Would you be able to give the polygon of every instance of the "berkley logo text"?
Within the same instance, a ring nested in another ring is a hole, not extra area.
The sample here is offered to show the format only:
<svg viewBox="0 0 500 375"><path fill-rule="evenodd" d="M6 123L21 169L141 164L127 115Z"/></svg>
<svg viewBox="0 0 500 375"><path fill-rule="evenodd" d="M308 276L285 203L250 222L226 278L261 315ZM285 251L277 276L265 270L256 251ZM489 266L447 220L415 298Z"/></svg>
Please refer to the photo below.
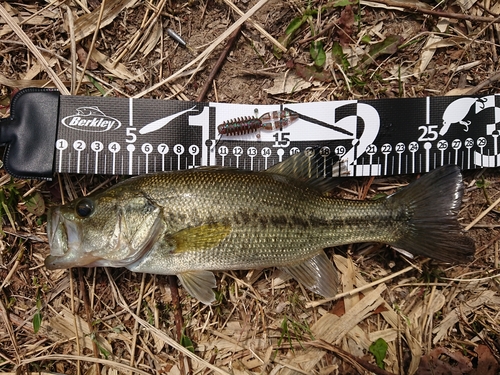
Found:
<svg viewBox="0 0 500 375"><path fill-rule="evenodd" d="M104 132L117 129L121 126L121 122L114 118L106 115L97 107L81 107L76 109L76 114L63 118L61 121L63 125L72 129L89 132Z"/></svg>

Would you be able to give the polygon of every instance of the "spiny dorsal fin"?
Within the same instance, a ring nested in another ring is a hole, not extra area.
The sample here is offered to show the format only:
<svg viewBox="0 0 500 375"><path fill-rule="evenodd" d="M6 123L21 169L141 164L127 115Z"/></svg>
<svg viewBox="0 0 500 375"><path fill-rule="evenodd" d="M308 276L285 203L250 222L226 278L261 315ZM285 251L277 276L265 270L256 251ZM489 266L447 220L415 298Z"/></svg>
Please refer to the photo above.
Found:
<svg viewBox="0 0 500 375"><path fill-rule="evenodd" d="M349 174L346 163L342 160L332 165L325 165L325 159L320 153L320 147L312 147L290 157L284 161L269 168L264 172L286 176L306 183L320 192L325 193L330 191L339 184L338 178L331 178L345 176ZM325 172L328 177L324 177Z"/></svg>

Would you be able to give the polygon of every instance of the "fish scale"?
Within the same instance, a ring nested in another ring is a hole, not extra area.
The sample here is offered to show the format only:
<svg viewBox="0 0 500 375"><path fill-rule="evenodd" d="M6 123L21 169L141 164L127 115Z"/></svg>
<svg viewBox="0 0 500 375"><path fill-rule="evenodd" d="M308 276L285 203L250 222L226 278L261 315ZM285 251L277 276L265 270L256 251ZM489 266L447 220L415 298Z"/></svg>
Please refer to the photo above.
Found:
<svg viewBox="0 0 500 375"><path fill-rule="evenodd" d="M462 234L456 216L460 206L463 187L459 167L448 166L437 169L386 199L359 201L331 198L324 194L332 188L334 180L317 178L310 154L303 153L294 156L264 172L243 171L232 168L202 168L131 178L107 190L57 208L49 214L48 235L52 251L45 264L50 269L84 266L104 266L125 267L136 272L177 275L189 293L205 303L214 301L215 278L212 271L272 267L280 267L314 292L330 297L337 293L338 279L337 272L322 250L326 247L358 242L382 242L417 255L429 256L446 262L465 261L474 253L474 242ZM336 165L340 172L343 165Z"/></svg>

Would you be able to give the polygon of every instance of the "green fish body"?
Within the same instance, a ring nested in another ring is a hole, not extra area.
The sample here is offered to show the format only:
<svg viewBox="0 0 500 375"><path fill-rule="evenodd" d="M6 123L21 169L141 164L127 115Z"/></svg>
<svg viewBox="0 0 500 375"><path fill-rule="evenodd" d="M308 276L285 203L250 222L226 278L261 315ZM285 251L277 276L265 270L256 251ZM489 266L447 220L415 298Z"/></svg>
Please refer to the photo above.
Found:
<svg viewBox="0 0 500 375"><path fill-rule="evenodd" d="M416 255L422 255L448 262L464 260L474 253L474 243L462 234L456 216L461 204L462 182L459 168L454 166L443 167L428 174L386 199L374 201L354 201L330 198L324 194L331 188L331 179L311 177L311 158L302 152L263 172L254 172L230 168L208 167L131 178L103 192L79 199L50 211L47 230L52 252L45 262L48 269L101 266L124 267L136 272L176 275L189 293L204 303L211 303L214 299L215 278L212 271L274 267L282 268L311 290L326 297L337 295L338 278L335 268L323 252L324 248L343 244L372 241L388 244Z"/></svg>

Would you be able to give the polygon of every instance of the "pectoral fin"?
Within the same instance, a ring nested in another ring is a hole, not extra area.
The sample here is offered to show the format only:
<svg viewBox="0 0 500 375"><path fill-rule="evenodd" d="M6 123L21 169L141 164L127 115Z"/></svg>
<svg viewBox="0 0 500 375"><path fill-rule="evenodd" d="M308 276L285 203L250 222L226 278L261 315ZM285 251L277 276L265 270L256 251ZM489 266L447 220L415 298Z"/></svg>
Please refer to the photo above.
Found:
<svg viewBox="0 0 500 375"><path fill-rule="evenodd" d="M232 226L220 223L215 223L213 224L207 224L182 230L172 235L171 236L175 243L175 249L174 253L179 253L191 250L198 250L209 249L216 246L230 234Z"/></svg>
<svg viewBox="0 0 500 375"><path fill-rule="evenodd" d="M215 295L212 289L216 287L216 280L213 272L209 271L189 271L177 275L182 285L188 292L191 295L200 301L205 304L211 304L215 299Z"/></svg>
<svg viewBox="0 0 500 375"><path fill-rule="evenodd" d="M308 289L327 298L333 297L337 294L339 281L337 271L331 262L323 251L310 259L291 265L285 267L281 267L284 271L288 273Z"/></svg>

